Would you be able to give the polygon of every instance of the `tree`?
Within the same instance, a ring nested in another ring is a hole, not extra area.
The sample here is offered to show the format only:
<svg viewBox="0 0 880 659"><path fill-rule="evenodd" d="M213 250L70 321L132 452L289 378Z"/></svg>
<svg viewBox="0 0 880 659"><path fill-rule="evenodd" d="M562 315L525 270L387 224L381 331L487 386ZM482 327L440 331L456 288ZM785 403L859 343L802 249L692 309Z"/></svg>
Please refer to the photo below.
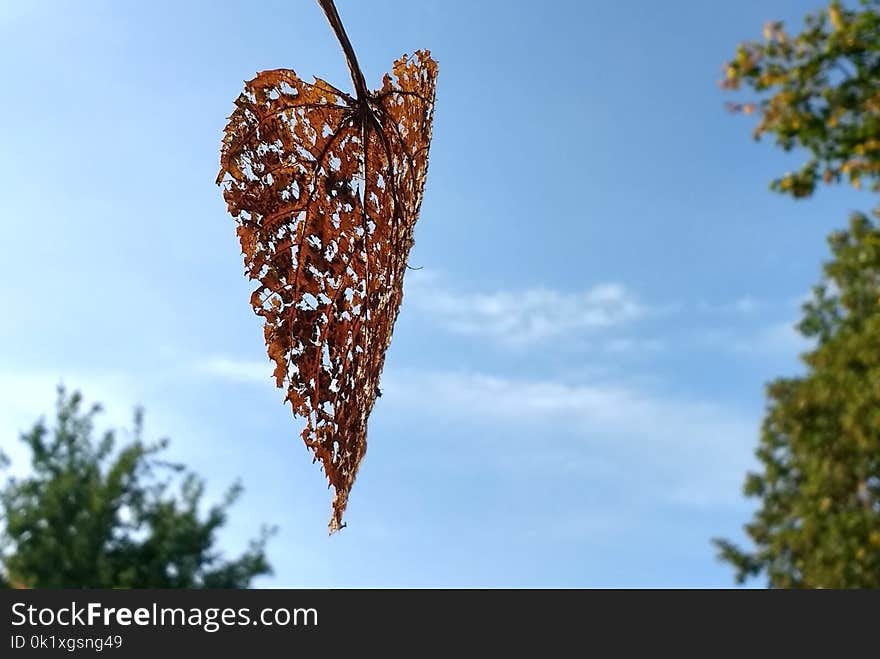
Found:
<svg viewBox="0 0 880 659"><path fill-rule="evenodd" d="M801 146L810 156L798 171L788 173L772 182L771 188L798 198L811 196L819 180L829 183L846 179L857 188L868 182L873 191L880 191L880 12L880 0L860 0L861 10L845 9L839 0L834 0L828 8L807 16L804 31L793 37L788 36L781 22L767 23L763 40L740 44L733 60L727 63L722 87L733 91L745 84L758 94L751 102L730 104L731 109L761 116L753 136L758 139L765 134L775 135L777 144L787 151Z"/></svg>
<svg viewBox="0 0 880 659"><path fill-rule="evenodd" d="M17 587L188 588L246 588L254 577L272 573L263 550L272 529L265 529L236 560L224 560L215 547L216 533L227 521L227 510L241 493L240 485L231 486L221 503L200 514L205 483L182 466L161 460L159 455L168 445L167 439L150 445L143 442L143 411L135 411L133 441L117 450L114 430L94 440L94 419L101 409L97 404L84 412L80 393L69 394L59 387L55 428L50 431L42 419L20 438L31 451L31 474L21 479L10 478L0 493L0 580ZM177 481L179 496L169 491Z"/></svg>
<svg viewBox="0 0 880 659"><path fill-rule="evenodd" d="M763 465L762 472L747 475L744 494L760 499L761 506L745 529L757 548L746 552L727 540L716 540L722 559L734 565L740 583L750 576L765 574L771 587L880 588L880 349L880 228L863 214L853 215L848 231L835 232L829 239L834 258L824 267L825 279L814 288L812 300L806 304L799 332L817 341L814 349L803 356L809 372L803 377L778 379L768 386L769 404L757 456Z"/></svg>
<svg viewBox="0 0 880 659"><path fill-rule="evenodd" d="M760 506L746 530L756 547L748 552L727 540L715 540L722 559L734 565L738 582L763 573L772 587L880 587L880 365L877 348L880 343L880 231L864 214L853 215L848 231L836 232L829 238L834 258L825 266L825 276L805 308L799 331L816 341L815 349L803 356L808 371L804 377L778 379L768 385L768 409L757 454L764 470L746 476L745 495L760 499ZM809 156L797 172L790 172L771 182L771 189L799 198L811 196L820 180L829 183L847 180L858 189L867 182L875 193L880 187L880 0L860 0L861 9L848 9L835 0L827 8L807 16L803 32L791 38L780 21L766 24L763 41L743 42L728 65L722 87L732 91L748 85L758 97L746 103L729 104L732 110L760 115L754 138L770 134L786 152L798 148Z"/></svg>

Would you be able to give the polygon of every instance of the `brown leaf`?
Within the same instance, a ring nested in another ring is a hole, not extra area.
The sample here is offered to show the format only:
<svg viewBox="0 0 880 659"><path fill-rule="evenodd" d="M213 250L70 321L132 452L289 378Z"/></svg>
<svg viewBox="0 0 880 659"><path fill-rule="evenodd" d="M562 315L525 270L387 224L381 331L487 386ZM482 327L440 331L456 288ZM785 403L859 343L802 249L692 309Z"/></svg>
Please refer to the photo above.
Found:
<svg viewBox="0 0 880 659"><path fill-rule="evenodd" d="M397 59L379 91L354 98L319 79L307 84L291 70L263 71L245 85L224 133L218 182L222 185L230 214L235 218L248 277L260 282L251 299L255 312L263 318L267 351L275 366L276 384L284 390L294 413L307 421L301 436L321 464L335 493L330 531L340 528L350 491L366 449L367 421L376 399L380 375L402 299L402 285L427 173L437 66L427 50Z"/></svg>

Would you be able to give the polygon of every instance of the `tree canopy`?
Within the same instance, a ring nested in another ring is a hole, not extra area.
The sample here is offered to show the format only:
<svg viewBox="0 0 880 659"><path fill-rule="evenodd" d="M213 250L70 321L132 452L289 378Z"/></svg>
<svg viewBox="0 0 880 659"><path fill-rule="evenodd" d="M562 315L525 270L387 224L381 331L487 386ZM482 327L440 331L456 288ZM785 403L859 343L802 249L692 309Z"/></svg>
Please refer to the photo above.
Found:
<svg viewBox="0 0 880 659"><path fill-rule="evenodd" d="M240 588L249 586L253 578L272 573L264 551L271 529L264 528L261 535L236 559L225 561L216 547L216 534L227 521L227 511L242 491L239 484L229 488L221 503L203 509L204 481L183 467L160 459L168 440L148 444L143 441L143 411L135 411L133 441L117 449L116 433L111 429L96 439L94 423L101 406L83 409L82 396L77 392L68 395L62 387L59 391L55 426L50 430L42 419L20 437L31 452L31 471L26 477L9 479L0 493L0 579L8 586L32 588L67 587L110 588Z"/></svg>
<svg viewBox="0 0 880 659"><path fill-rule="evenodd" d="M747 475L744 494L759 500L759 507L745 529L755 547L748 551L725 539L715 539L721 558L734 566L738 583L762 574L771 587L851 588L880 586L880 351L880 232L876 223L862 213L852 215L848 230L834 232L829 239L832 255L799 323L799 332L815 341L815 348L802 356L808 371L801 377L776 379L767 386L768 406L757 451L762 470ZM858 189L867 184L876 193L880 187L880 0L861 0L857 9L846 8L839 0L833 0L826 9L807 15L803 32L791 37L779 21L766 24L763 41L741 43L733 60L727 63L722 87L731 91L747 86L756 94L749 102L729 104L732 110L760 116L753 137L772 135L783 150L805 152L808 160L796 171L773 180L770 188L798 199L811 196L821 180L828 183L847 181Z"/></svg>
<svg viewBox="0 0 880 659"><path fill-rule="evenodd" d="M791 37L781 22L770 22L764 28L764 39L740 44L733 59L726 64L722 87L732 91L748 86L756 95L749 101L730 104L731 109L760 116L753 136L774 135L777 144L787 151L801 147L809 158L797 171L787 173L771 182L772 188L797 198L811 196L819 181L831 182L847 181L857 188L867 185L874 191L880 191L880 12L880 0L861 0L859 9L848 9L836 0L827 8L807 16L803 31Z"/></svg>
<svg viewBox="0 0 880 659"><path fill-rule="evenodd" d="M799 326L802 334L815 340L815 348L803 356L809 372L802 377L777 379L768 386L769 405L757 454L763 470L747 475L744 494L760 500L760 506L746 529L756 548L749 552L726 540L715 540L723 558L737 569L737 581L764 574L771 587L880 588L880 349L880 227L863 214L855 214L847 230L833 233L829 240L833 256L824 269L824 279L814 288L811 301L804 305L804 316Z"/></svg>

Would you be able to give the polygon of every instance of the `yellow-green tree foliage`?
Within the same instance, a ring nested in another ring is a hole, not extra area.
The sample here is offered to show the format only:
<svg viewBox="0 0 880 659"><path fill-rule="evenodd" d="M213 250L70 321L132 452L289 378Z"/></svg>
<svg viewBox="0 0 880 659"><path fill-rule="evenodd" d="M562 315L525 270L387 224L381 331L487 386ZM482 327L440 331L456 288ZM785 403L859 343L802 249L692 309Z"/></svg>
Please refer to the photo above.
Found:
<svg viewBox="0 0 880 659"><path fill-rule="evenodd" d="M833 233L829 240L834 257L825 267L823 281L815 287L798 329L816 341L815 348L803 356L809 371L803 377L778 379L768 386L769 403L757 456L763 465L760 472L747 475L744 494L760 499L760 506L746 530L755 545L754 551L745 551L726 540L716 540L722 558L735 566L740 583L750 576L765 575L772 587L880 588L880 227L863 214L852 217L848 230Z"/></svg>
<svg viewBox="0 0 880 659"><path fill-rule="evenodd" d="M880 0L862 0L858 9L848 9L836 0L826 9L807 16L803 32L790 36L781 22L768 23L764 29L764 40L741 43L732 60L727 63L722 87L736 91L745 86L756 94L748 101L728 104L732 110L760 116L753 136L772 135L785 151L802 146L809 158L797 171L787 173L773 181L772 188L798 198L810 196L821 179L828 183L844 180L859 188L865 185L880 192L880 10Z"/></svg>
<svg viewBox="0 0 880 659"><path fill-rule="evenodd" d="M722 559L735 566L738 582L762 574L771 587L880 588L880 228L864 214L855 214L847 230L834 233L829 239L833 256L805 308L799 331L816 341L814 349L803 356L808 371L803 377L778 379L768 386L768 408L757 453L762 469L747 476L744 493L759 500L759 507L745 529L755 546L744 550L728 540L715 540ZM879 192L880 184L880 0L864 0L854 10L835 0L825 9L808 16L802 33L790 37L780 22L766 24L762 41L742 43L727 66L722 86L731 91L749 87L754 97L747 102L732 104L732 109L760 117L753 136L772 135L783 150L801 149L808 157L799 169L773 180L771 188L797 198L810 197L820 180L830 183L844 181Z"/></svg>

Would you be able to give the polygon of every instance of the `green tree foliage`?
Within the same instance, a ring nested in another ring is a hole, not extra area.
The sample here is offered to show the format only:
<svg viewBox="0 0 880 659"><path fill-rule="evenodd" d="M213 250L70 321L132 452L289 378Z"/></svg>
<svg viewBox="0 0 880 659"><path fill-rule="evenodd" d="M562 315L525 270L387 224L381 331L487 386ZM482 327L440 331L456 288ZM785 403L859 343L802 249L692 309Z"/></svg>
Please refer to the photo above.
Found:
<svg viewBox="0 0 880 659"><path fill-rule="evenodd" d="M31 452L31 474L22 479L10 478L0 493L0 580L15 587L194 588L246 588L254 577L272 573L264 552L268 529L236 560L224 560L215 547L216 533L227 521L227 511L242 490L237 484L228 490L222 503L202 511L203 481L181 466L161 460L159 454L167 447L167 439L151 445L142 440L142 412L136 411L132 441L118 449L113 430L94 440L94 420L101 407L84 410L79 392L69 395L59 388L55 428L50 431L42 420L21 437Z"/></svg>
<svg viewBox="0 0 880 659"><path fill-rule="evenodd" d="M754 133L756 140L766 133L775 136L776 143L787 151L799 146L807 152L809 158L798 171L788 173L772 182L771 188L799 198L811 195L820 179L828 183L847 180L858 189L865 183L880 192L880 11L880 0L861 0L859 9L848 9L836 0L828 8L807 16L804 30L796 36L788 36L781 22L768 23L764 31L764 40L743 43L738 47L734 59L727 64L722 87L735 90L747 85L757 96L750 102L729 104L732 109L750 114L757 113L760 119Z"/></svg>
<svg viewBox="0 0 880 659"><path fill-rule="evenodd" d="M768 385L769 406L757 455L763 466L761 473L748 474L744 490L746 495L760 499L760 507L746 528L757 549L745 552L727 540L716 540L722 558L735 566L739 583L750 576L765 575L771 587L880 588L880 227L860 213L851 219L849 230L833 233L829 240L834 258L824 267L824 281L815 287L811 301L804 305L804 317L799 327L802 334L817 341L814 349L803 356L809 372L803 377L779 379Z"/></svg>

